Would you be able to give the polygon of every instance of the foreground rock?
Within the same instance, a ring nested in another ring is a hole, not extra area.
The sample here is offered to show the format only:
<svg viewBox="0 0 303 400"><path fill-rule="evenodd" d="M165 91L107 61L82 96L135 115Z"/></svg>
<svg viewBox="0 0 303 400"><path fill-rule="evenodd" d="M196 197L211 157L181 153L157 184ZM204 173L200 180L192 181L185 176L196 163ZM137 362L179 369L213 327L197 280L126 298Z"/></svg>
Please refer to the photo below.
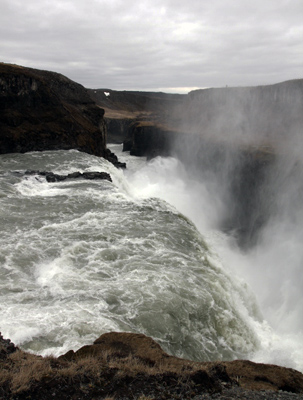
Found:
<svg viewBox="0 0 303 400"><path fill-rule="evenodd" d="M0 360L2 359L6 359L9 355L15 352L18 348L12 343L10 339L4 339L0 332Z"/></svg>
<svg viewBox="0 0 303 400"><path fill-rule="evenodd" d="M104 110L97 106L88 94L84 87L57 73L22 67L8 64L0 63L0 154L7 153L65 149L77 149L98 156L106 157L106 124L104 120Z"/></svg>
<svg viewBox="0 0 303 400"><path fill-rule="evenodd" d="M256 364L248 361L216 362L199 363L170 356L152 339L141 334L111 332L103 335L91 345L85 346L75 352L71 351L58 358L50 357L45 358L23 352L0 336L0 397L4 399L37 399L41 400L56 399L131 399L151 400L166 399L256 399L299 399L303 397L303 375L297 371L272 365Z"/></svg>

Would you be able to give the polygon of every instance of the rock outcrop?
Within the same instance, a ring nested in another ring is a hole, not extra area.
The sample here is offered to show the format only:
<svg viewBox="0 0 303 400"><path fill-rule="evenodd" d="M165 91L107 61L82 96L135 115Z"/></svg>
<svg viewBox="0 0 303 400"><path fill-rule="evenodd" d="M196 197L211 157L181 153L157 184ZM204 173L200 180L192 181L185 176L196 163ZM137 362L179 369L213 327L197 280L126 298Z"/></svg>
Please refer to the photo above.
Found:
<svg viewBox="0 0 303 400"><path fill-rule="evenodd" d="M152 368L159 370L173 371L180 374L184 371L189 372L189 376L194 375L199 371L205 372L208 377L210 386L214 389L221 390L220 385L238 385L245 389L256 390L283 390L294 393L303 393L303 375L299 372L292 369L272 365L260 364L245 360L237 360L229 362L195 362L168 355L153 339L142 334L112 332L104 334L94 341L93 345L84 346L75 352L71 350L67 353L59 358L63 360L77 360L92 356L96 357L100 354L107 353L110 357L123 359L128 357L135 359Z"/></svg>
<svg viewBox="0 0 303 400"><path fill-rule="evenodd" d="M108 138L108 142L110 143L119 144L123 143L128 134L130 127L133 123L135 119L130 116L127 118L123 116L119 117L119 115L115 115L115 113L111 111L107 111L106 114L105 118L107 126Z"/></svg>
<svg viewBox="0 0 303 400"><path fill-rule="evenodd" d="M81 179L92 180L106 180L112 182L112 180L110 174L103 172L94 171L84 172L82 173L78 171L65 175L61 175L53 173L54 172L40 171L28 170L24 172L24 175L35 175L45 177L46 181L49 182L59 182L69 180ZM16 172L17 174L21 174L20 172Z"/></svg>
<svg viewBox="0 0 303 400"><path fill-rule="evenodd" d="M172 154L172 141L176 139L177 133L168 129L164 126L153 122L136 120L129 127L126 137L123 142L123 151L130 151L130 154L136 156L145 156L149 159L160 155L163 156L168 156Z"/></svg>
<svg viewBox="0 0 303 400"><path fill-rule="evenodd" d="M76 149L99 156L104 156L106 148L106 124L104 120L104 110L97 106L88 94L86 89L82 86L57 73L0 63L0 153L25 152L31 151L67 149Z"/></svg>
<svg viewBox="0 0 303 400"><path fill-rule="evenodd" d="M154 340L142 334L112 332L103 335L92 344L85 346L75 352L71 350L60 358L38 356L21 351L8 340L4 340L0 334L0 396L4 399L32 399L47 400L55 398L66 399L95 399L114 398L118 400L137 399L183 399L228 399L232 398L253 400L264 399L296 400L303 397L303 375L298 371L273 365L259 364L243 360L228 362L195 362L171 356L164 352Z"/></svg>
<svg viewBox="0 0 303 400"><path fill-rule="evenodd" d="M1 359L5 359L11 354L15 352L15 351L19 349L12 343L10 339L4 339L0 331L0 362L1 364Z"/></svg>

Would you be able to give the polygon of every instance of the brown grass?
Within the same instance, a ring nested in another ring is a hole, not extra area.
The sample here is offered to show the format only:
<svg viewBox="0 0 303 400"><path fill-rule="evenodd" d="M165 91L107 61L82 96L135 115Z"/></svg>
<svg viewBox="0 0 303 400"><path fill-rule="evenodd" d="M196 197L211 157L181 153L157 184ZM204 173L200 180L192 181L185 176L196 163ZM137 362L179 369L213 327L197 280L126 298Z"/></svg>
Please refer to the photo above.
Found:
<svg viewBox="0 0 303 400"><path fill-rule="evenodd" d="M8 358L8 364L7 369L1 371L0 380L2 383L8 382L11 389L12 393L17 393L29 389L29 388L33 382L38 381L52 373L52 369L50 365L50 360L17 350L16 352L11 354Z"/></svg>
<svg viewBox="0 0 303 400"><path fill-rule="evenodd" d="M0 388L7 387L12 395L15 395L31 389L32 385L36 385L42 382L49 382L53 380L63 382L67 384L72 384L77 381L78 383L85 380L85 382L94 382L91 386L98 384L104 383L103 375L110 371L114 371L113 381L120 380L126 377L133 377L139 374L154 376L158 374L170 372L175 373L180 373L180 369L172 368L166 365L150 365L148 361L131 355L126 356L113 351L105 351L95 356L90 355L69 361L61 360L51 356L47 357L43 357L17 350L17 351L9 355L5 361L0 363ZM142 395L139 400L148 400L149 398ZM193 372L193 368L189 367L188 370ZM108 400L113 400L113 397L107 397Z"/></svg>
<svg viewBox="0 0 303 400"><path fill-rule="evenodd" d="M136 380L137 376L155 377L163 374L170 373L177 374L184 378L180 379L185 382L186 376L197 369L197 365L186 365L186 368L173 364L155 363L150 360L141 358L130 354L126 355L116 350L110 349L93 354L89 354L69 360L55 358L51 356L45 357L35 355L18 350L8 356L0 362L0 399L2 394L6 395L2 398L8 398L16 396L24 396L38 389L54 385L61 388L71 387L75 388L82 393L88 394L97 390L104 390L104 400L116 400L113 396L116 383L121 382L130 378ZM142 400L152 400L152 398L145 395L142 392L133 399Z"/></svg>

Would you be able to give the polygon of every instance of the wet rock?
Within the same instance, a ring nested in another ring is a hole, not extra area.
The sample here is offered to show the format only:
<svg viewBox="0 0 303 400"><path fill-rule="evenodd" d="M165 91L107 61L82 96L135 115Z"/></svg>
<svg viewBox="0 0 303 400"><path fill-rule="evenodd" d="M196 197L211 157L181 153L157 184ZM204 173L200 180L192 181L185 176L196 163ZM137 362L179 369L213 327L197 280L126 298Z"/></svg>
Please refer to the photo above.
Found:
<svg viewBox="0 0 303 400"><path fill-rule="evenodd" d="M105 155L106 159L110 162L116 167L121 169L125 169L127 164L119 161L117 156L112 152L111 153L110 149L106 149Z"/></svg>
<svg viewBox="0 0 303 400"><path fill-rule="evenodd" d="M66 175L62 175L56 174L52 172L41 171L29 170L28 170L23 174L28 175L37 175L42 176L46 178L47 182L58 182L68 180L80 179L95 180L106 180L112 182L111 175L105 172L92 172L94 171L81 173L79 172L74 172Z"/></svg>

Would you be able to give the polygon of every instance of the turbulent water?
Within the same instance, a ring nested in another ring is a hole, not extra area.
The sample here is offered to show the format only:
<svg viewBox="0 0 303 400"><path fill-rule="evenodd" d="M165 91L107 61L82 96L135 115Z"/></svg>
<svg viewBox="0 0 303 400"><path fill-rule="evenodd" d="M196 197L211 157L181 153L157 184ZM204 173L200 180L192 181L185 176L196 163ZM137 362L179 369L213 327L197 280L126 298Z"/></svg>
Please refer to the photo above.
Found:
<svg viewBox="0 0 303 400"><path fill-rule="evenodd" d="M235 246L231 238L209 227L221 207L220 200L202 184L189 178L183 165L174 158L157 158L149 162L123 154L119 159L128 163L127 171L118 170L103 159L75 151L56 151L0 155L0 177L1 181L0 202L1 233L0 246L0 331L24 349L38 353L58 355L91 343L103 333L111 331L140 332L152 337L170 354L201 361L243 358L280 364L303 370L303 345L301 328L284 330L269 317L276 311L272 305L268 306L263 283L257 282L253 271L252 258L256 263L257 255L242 254ZM79 180L48 183L43 176L22 174L27 169L67 174L76 171L105 171L111 174L113 182ZM120 147L114 146L113 150L118 154Z"/></svg>

